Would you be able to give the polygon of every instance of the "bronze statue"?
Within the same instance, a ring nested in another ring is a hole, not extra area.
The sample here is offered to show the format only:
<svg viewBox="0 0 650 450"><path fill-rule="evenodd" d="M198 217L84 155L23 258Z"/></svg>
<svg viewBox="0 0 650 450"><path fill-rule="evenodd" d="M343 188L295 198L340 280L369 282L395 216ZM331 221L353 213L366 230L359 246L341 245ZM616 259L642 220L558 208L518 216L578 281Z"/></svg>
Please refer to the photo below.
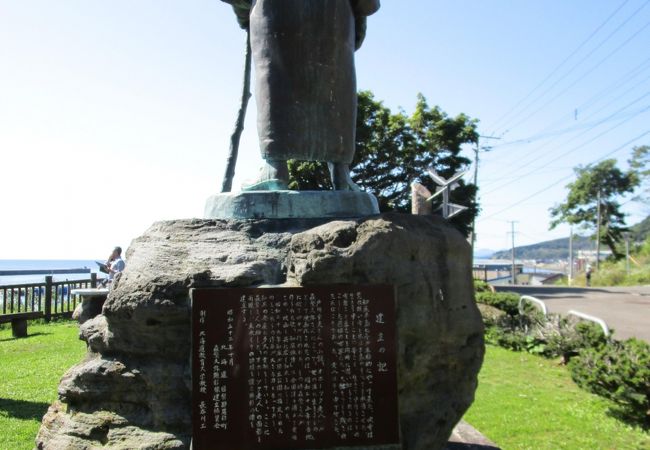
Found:
<svg viewBox="0 0 650 450"><path fill-rule="evenodd" d="M256 78L257 126L261 151L266 163L258 179L245 190L275 190L287 188L288 178L287 160L292 159L328 162L332 183L336 190L359 190L349 176L349 166L354 155L357 99L354 53L361 45L365 35L366 17L380 9L379 0L221 0L232 5L240 25L249 31Z"/></svg>

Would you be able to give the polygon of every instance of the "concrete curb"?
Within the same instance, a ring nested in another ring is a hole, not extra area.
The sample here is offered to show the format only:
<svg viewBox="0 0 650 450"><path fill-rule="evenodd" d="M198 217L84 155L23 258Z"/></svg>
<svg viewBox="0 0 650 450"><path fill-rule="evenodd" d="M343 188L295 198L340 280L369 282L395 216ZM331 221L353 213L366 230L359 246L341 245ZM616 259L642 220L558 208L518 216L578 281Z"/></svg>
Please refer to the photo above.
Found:
<svg viewBox="0 0 650 450"><path fill-rule="evenodd" d="M500 450L500 447L488 439L465 421L461 421L454 429L448 443L444 448L444 450Z"/></svg>

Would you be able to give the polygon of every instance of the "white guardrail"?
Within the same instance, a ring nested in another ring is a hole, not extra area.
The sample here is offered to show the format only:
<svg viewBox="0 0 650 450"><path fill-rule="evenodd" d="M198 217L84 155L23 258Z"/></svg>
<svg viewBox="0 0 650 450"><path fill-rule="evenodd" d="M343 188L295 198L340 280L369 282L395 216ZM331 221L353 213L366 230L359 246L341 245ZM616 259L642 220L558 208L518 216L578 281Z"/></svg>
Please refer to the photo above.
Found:
<svg viewBox="0 0 650 450"><path fill-rule="evenodd" d="M604 320L597 317L574 310L570 310L567 314L576 316L585 320L591 321L601 326L602 330L607 338L610 334L610 332L608 327Z"/></svg>
<svg viewBox="0 0 650 450"><path fill-rule="evenodd" d="M605 321L599 318L588 314L573 310L569 310L567 315L572 315L585 320L593 322L599 325L602 329L606 337L610 336L610 331ZM541 300L531 296L524 295L520 297L518 308L520 315L524 313L523 307L525 302L529 302L539 307L544 315L544 316L548 316L548 311L545 303Z"/></svg>
<svg viewBox="0 0 650 450"><path fill-rule="evenodd" d="M521 296L519 301L518 308L520 314L524 313L523 307L525 302L527 301L539 306L545 316L547 316L548 312L545 303L541 300L531 296L529 296L523 295L525 296Z"/></svg>

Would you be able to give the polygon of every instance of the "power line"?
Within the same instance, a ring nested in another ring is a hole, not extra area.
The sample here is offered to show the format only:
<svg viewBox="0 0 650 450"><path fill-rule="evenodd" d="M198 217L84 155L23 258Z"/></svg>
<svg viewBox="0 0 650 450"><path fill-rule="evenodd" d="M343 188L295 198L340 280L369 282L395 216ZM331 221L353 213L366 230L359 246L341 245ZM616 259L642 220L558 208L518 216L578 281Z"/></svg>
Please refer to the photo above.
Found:
<svg viewBox="0 0 650 450"><path fill-rule="evenodd" d="M567 62L603 28L618 12L621 9L627 4L629 0L624 0L585 40L570 54L559 64L539 83L513 107L503 115L497 119L492 128L495 129L496 125L501 122L504 118L509 116L513 112L534 93L542 86Z"/></svg>
<svg viewBox="0 0 650 450"><path fill-rule="evenodd" d="M577 107L583 110L587 109L600 98L603 93L613 94L618 89L630 82L640 74L642 74L650 65L650 57L649 57L638 65L611 84L607 86L593 96L584 103Z"/></svg>
<svg viewBox="0 0 650 450"><path fill-rule="evenodd" d="M645 7L650 1L649 0L636 10L625 20L591 51L549 87L532 101L522 110L519 113L520 115L534 104L540 99L545 98L548 93L557 85L566 78L581 64L585 61L615 35L619 31L633 18L637 15L639 11ZM642 30L639 30L629 39L602 60L589 71L578 79L578 81L582 79L592 71L594 70L626 44ZM526 119L535 114L542 108L546 106L549 102L547 102L541 107L526 118ZM522 120L515 125L508 127L508 130L520 124ZM568 88L561 92L564 93ZM552 99L553 101L557 96ZM569 88L573 86L572 84Z"/></svg>
<svg viewBox="0 0 650 450"><path fill-rule="evenodd" d="M647 28L650 26L650 22L648 22L632 35L597 63L566 87L531 113L526 116L525 117L509 127L508 129L515 128L528 120L557 99L578 83L595 71L599 67Z"/></svg>
<svg viewBox="0 0 650 450"><path fill-rule="evenodd" d="M649 110L650 106L646 106L634 115L634 116L626 118L615 125L568 151L563 152L562 154L548 161L544 164L536 168L532 171L521 175L520 178L524 177L536 172L538 170L544 168L563 157L585 146L606 134L621 126L627 122L632 118ZM591 131L595 127L604 123L609 119L634 104L642 100L646 97L650 96L650 90L643 95L618 110L592 127L577 135L568 140L565 144L574 140L579 137L584 135ZM515 173L529 166L533 163L549 155L547 154L540 154L537 158L533 159L513 170L509 166L509 173ZM506 186L513 182L506 182L491 190L486 192L485 194L489 194ZM555 148L561 151L562 147L559 146Z"/></svg>
<svg viewBox="0 0 650 450"><path fill-rule="evenodd" d="M650 68L650 58L647 59L627 73L595 94L575 108L583 113L600 100L609 96L614 96L614 99L587 117L591 117L634 90L648 81L650 77L645 78L621 94L614 95L620 89L632 81L639 75L645 72L646 69ZM493 145L491 150L498 150L504 147L514 145L525 143L529 143L549 137L569 132L580 127L571 127L554 131L546 131L565 121L567 117L574 114L572 112L561 117L545 127L535 134L528 137ZM608 94L603 97L603 93Z"/></svg>
<svg viewBox="0 0 650 450"><path fill-rule="evenodd" d="M529 176L538 172L538 170L544 168L567 155L576 151L595 141L601 137L617 128L627 122L627 120L625 120L608 129L568 151L562 154L543 165L540 166L522 175L520 175L519 179ZM495 192L512 183L518 180L513 180L515 181L506 182L491 190L486 192L485 195ZM642 112L650 111L650 106L647 106Z"/></svg>
<svg viewBox="0 0 650 450"><path fill-rule="evenodd" d="M487 184L493 184L499 181L510 180L519 180L523 177L519 175L511 175L513 176L505 175L507 176L492 177L485 179L483 182ZM543 169L536 171L536 175L551 173L572 168L573 166L562 165L562 166L547 167Z"/></svg>
<svg viewBox="0 0 650 450"><path fill-rule="evenodd" d="M508 145L524 145L533 143L545 139L551 138L553 139L539 147L538 149L546 146L550 144L560 137L564 135L586 129L589 131L600 125L623 118L637 115L645 110L645 107L631 111L618 111L603 119L598 119L593 121L581 123L580 124L546 133L533 136L527 139L522 139L517 141L513 141ZM591 117L601 111L597 111L597 112L588 116ZM634 90L638 85L630 89L630 91Z"/></svg>
<svg viewBox="0 0 650 450"><path fill-rule="evenodd" d="M478 222L489 219L513 208L542 193L554 187L559 183L569 179L575 175L573 174L556 180L551 184L518 201L511 205L485 217L478 218ZM634 142L649 134L650 134L650 130L649 130L630 140L613 150L588 164L589 165L599 162L619 151L625 148Z"/></svg>
<svg viewBox="0 0 650 450"><path fill-rule="evenodd" d="M650 75L646 78L640 81L641 82L634 85L621 94L617 96L611 100L598 110L588 115L582 120L586 120L594 116L614 103L622 98L624 98L628 93L637 91L637 89L648 81L650 81Z"/></svg>

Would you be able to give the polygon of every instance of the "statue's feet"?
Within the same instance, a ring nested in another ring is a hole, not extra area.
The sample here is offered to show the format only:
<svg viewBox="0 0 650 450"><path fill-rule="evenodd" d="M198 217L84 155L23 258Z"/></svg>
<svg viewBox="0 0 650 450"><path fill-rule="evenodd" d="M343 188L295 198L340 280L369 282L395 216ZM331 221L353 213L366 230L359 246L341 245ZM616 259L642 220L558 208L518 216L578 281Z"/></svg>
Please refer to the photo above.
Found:
<svg viewBox="0 0 650 450"><path fill-rule="evenodd" d="M334 188L334 190L344 190L361 191L358 185L353 182L350 176L349 165L344 163L336 163L328 162L328 169L329 167L331 181Z"/></svg>
<svg viewBox="0 0 650 450"><path fill-rule="evenodd" d="M284 190L288 189L289 174L286 161L273 161L267 160L259 175L256 180L247 182L242 185L242 191L273 190Z"/></svg>

